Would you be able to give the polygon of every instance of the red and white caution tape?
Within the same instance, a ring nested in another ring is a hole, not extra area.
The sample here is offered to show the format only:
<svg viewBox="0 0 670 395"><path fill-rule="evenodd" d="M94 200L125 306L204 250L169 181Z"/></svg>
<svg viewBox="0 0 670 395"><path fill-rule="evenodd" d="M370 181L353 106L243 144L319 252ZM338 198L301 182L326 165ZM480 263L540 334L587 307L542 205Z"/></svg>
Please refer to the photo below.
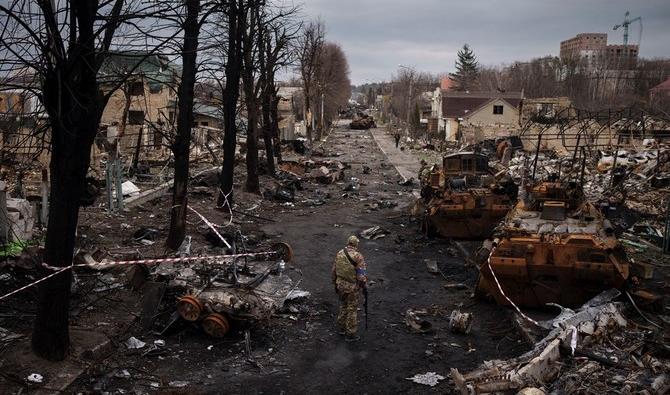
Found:
<svg viewBox="0 0 670 395"><path fill-rule="evenodd" d="M141 264L150 265L165 263L190 262L197 261L227 260L248 257L266 257L276 255L276 252L262 252L258 253L247 253L228 255L200 256L188 257L164 258L136 260L124 260L104 262L89 264L75 264L64 267L57 267L51 266L46 263L42 263L43 267L54 272L44 277L0 297L0 301L20 292L32 287L61 273L79 267L87 267L92 268L114 266L124 266Z"/></svg>
<svg viewBox="0 0 670 395"><path fill-rule="evenodd" d="M207 219L201 214L190 206L187 206L188 209L192 211L201 218L202 221L209 227L213 230L218 237L228 248L232 248L231 246L223 237L217 230L213 223L211 222Z"/></svg>
<svg viewBox="0 0 670 395"><path fill-rule="evenodd" d="M491 256L492 256L495 250L495 246L491 251L487 260L487 265L490 272L497 286L500 293L514 309L518 312L521 317L537 326L542 327L540 323L523 313L517 305L505 294L497 277L494 272L490 263Z"/></svg>
<svg viewBox="0 0 670 395"><path fill-rule="evenodd" d="M0 297L0 301L1 301L9 297L22 291L32 287L57 275L68 270L72 270L72 266L57 268L59 270L31 283L9 293L5 295Z"/></svg>
<svg viewBox="0 0 670 395"><path fill-rule="evenodd" d="M256 257L271 256L277 254L276 252L261 252L259 253L248 253L225 255L201 256L166 258L157 258L137 260L129 260L107 261L91 264L75 264L71 267L89 267L91 268L113 266L123 266L140 264L151 265L165 263L190 262L199 261L227 260L248 257ZM51 270L58 270L62 267L53 267L43 262L42 266Z"/></svg>

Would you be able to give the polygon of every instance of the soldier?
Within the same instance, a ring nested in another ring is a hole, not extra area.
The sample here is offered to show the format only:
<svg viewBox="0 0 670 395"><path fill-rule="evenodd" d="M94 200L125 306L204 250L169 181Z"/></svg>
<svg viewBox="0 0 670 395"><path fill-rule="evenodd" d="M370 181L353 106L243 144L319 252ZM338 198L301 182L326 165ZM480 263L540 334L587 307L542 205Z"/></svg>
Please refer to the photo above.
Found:
<svg viewBox="0 0 670 395"><path fill-rule="evenodd" d="M422 163L418 175L420 184L420 195L427 203L430 199L432 190L431 185L431 178L432 168L428 166L427 162L422 159L420 163Z"/></svg>
<svg viewBox="0 0 670 395"><path fill-rule="evenodd" d="M337 323L341 334L346 335L346 341L356 341L361 338L357 335L357 311L359 303L359 294L360 290L367 287L367 279L366 266L363 255L358 251L359 241L358 237L351 235L348 240L348 245L337 253L332 269L332 280L340 300L340 308Z"/></svg>
<svg viewBox="0 0 670 395"><path fill-rule="evenodd" d="M394 134L395 144L396 150L399 146L399 144L401 137L399 132L397 132Z"/></svg>

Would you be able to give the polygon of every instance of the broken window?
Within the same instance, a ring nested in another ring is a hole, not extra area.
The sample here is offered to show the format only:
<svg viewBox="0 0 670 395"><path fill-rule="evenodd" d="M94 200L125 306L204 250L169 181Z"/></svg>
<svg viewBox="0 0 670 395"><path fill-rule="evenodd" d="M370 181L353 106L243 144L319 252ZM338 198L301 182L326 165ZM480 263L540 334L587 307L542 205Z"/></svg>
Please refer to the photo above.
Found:
<svg viewBox="0 0 670 395"><path fill-rule="evenodd" d="M498 115L502 115L503 113L503 106L501 105L494 105L493 108L493 114Z"/></svg>
<svg viewBox="0 0 670 395"><path fill-rule="evenodd" d="M129 83L129 94L132 96L143 96L144 94L144 86L142 82L140 81L135 81L137 82L133 82Z"/></svg>
<svg viewBox="0 0 670 395"><path fill-rule="evenodd" d="M155 149L161 148L163 141L163 136L161 132L157 127L155 130L154 128L153 139L153 145ZM161 126L160 124L159 127Z"/></svg>
<svg viewBox="0 0 670 395"><path fill-rule="evenodd" d="M208 127L209 126L209 122L200 122L200 125L204 127Z"/></svg>
<svg viewBox="0 0 670 395"><path fill-rule="evenodd" d="M472 158L466 158L468 159L463 159L462 164L462 169L464 172L473 171L475 170L473 160Z"/></svg>
<svg viewBox="0 0 670 395"><path fill-rule="evenodd" d="M460 170L459 164L460 166L460 161L457 159L447 159L446 162L445 166L448 171L456 171Z"/></svg>
<svg viewBox="0 0 670 395"><path fill-rule="evenodd" d="M140 125L144 123L144 111L129 110L128 115L128 124L131 125Z"/></svg>

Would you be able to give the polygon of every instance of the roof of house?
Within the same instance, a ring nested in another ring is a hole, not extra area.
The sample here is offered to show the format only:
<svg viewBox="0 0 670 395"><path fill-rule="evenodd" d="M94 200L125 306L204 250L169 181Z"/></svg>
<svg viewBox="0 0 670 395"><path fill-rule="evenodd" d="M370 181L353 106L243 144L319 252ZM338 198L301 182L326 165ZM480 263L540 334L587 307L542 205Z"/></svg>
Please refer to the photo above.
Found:
<svg viewBox="0 0 670 395"><path fill-rule="evenodd" d="M198 115L205 116L221 120L223 118L223 114L221 108L213 106L203 103L199 101L194 101L193 108L193 113Z"/></svg>
<svg viewBox="0 0 670 395"><path fill-rule="evenodd" d="M170 62L166 55L158 54L152 54L145 51L120 51L110 53L104 60L99 72L98 79L101 81L116 81L130 72L135 75L143 75L148 77L149 85L168 84L181 74L181 70L180 66Z"/></svg>
<svg viewBox="0 0 670 395"><path fill-rule="evenodd" d="M659 84L651 88L651 91L657 91L666 90L670 90L670 78L669 76L666 80Z"/></svg>
<svg viewBox="0 0 670 395"><path fill-rule="evenodd" d="M503 100L513 107L518 108L523 96L521 92L500 92L494 91L462 92L442 91L442 107L443 117L448 118L453 118L462 117L474 112L493 100L499 99Z"/></svg>

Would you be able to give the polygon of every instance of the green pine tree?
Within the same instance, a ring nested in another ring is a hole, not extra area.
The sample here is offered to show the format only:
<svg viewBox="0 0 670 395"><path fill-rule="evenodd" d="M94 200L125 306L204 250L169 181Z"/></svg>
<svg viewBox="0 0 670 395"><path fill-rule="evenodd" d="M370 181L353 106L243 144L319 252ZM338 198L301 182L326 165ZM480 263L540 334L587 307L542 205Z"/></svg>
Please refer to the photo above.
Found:
<svg viewBox="0 0 670 395"><path fill-rule="evenodd" d="M450 74L450 79L456 83L455 89L459 91L471 90L475 85L478 75L478 62L473 52L470 48L468 44L464 44L462 49L457 52L457 59L455 63L456 72Z"/></svg>

